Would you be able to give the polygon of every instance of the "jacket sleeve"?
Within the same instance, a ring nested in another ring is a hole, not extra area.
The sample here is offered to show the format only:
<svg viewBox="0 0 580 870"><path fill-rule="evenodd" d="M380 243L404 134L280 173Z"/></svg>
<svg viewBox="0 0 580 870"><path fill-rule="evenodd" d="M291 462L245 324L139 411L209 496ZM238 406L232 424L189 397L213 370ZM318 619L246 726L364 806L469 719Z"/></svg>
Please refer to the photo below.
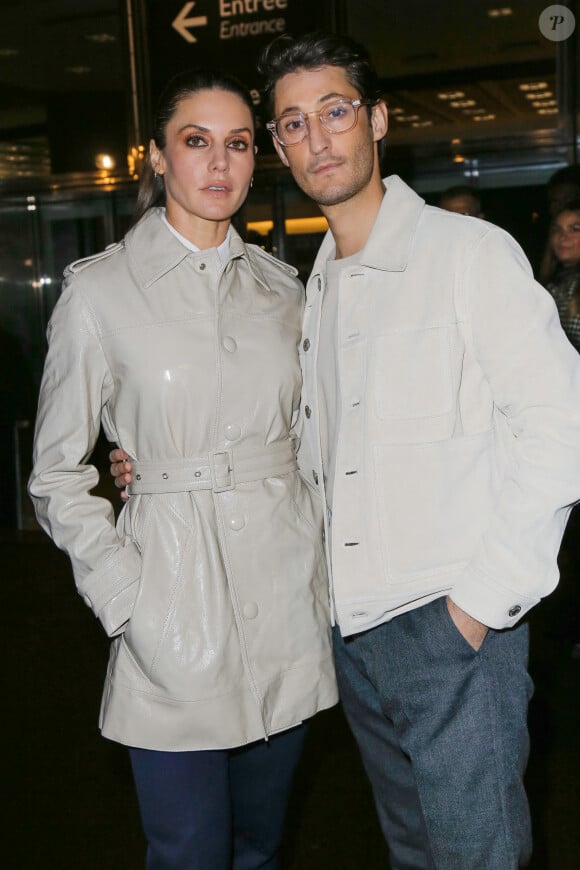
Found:
<svg viewBox="0 0 580 870"><path fill-rule="evenodd" d="M515 241L500 229L491 229L479 243L471 262L467 265L465 284L467 315L471 324L473 351L490 386L495 408L507 423L510 443L507 467L489 526L482 538L479 549L451 593L451 599L465 611L488 626L498 629L511 626L544 596L551 592L558 582L557 556L569 512L580 496L580 358L563 333L554 302L548 293L533 279L528 261Z"/></svg>
<svg viewBox="0 0 580 870"><path fill-rule="evenodd" d="M29 482L29 490L40 525L70 557L77 587L85 602L98 616L110 636L119 633L130 616L137 593L141 559L136 544L129 537L121 538L116 533L112 506L108 500L92 496L90 492L99 481L96 467L85 463L95 445L99 432L101 411L112 391L113 385L92 314L82 295L76 278L66 287L55 308L48 329L49 346L42 379L34 443L33 469Z"/></svg>

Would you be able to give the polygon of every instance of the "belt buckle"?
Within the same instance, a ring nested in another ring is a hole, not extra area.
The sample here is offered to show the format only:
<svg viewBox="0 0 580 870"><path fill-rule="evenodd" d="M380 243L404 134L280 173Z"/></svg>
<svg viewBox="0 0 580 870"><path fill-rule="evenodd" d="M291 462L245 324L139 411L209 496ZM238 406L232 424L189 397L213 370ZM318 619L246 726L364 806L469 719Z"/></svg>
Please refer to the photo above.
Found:
<svg viewBox="0 0 580 870"><path fill-rule="evenodd" d="M212 485L212 491L219 493L233 490L235 486L234 467L232 449L212 451L209 455L209 462ZM218 484L216 474L216 461L218 457L226 457L227 463L227 472L228 478L226 484Z"/></svg>

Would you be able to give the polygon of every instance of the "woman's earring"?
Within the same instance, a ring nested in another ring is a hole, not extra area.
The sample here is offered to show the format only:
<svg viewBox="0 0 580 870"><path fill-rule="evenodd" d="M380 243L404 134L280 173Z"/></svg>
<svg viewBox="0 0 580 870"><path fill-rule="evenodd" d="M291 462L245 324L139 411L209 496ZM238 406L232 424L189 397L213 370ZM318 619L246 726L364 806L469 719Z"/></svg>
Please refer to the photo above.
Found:
<svg viewBox="0 0 580 870"><path fill-rule="evenodd" d="M252 176L249 187L252 188L254 183L254 177Z"/></svg>

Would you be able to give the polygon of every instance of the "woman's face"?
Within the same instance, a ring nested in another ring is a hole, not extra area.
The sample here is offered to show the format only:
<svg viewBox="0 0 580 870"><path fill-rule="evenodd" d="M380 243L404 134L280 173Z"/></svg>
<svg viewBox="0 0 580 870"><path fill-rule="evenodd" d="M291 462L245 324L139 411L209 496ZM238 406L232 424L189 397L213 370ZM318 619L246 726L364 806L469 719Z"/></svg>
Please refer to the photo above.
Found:
<svg viewBox="0 0 580 870"><path fill-rule="evenodd" d="M254 168L254 125L250 110L238 95L219 89L207 89L196 92L180 101L166 128L166 144L163 150L158 149L154 142L150 143L151 162L155 171L164 176L167 219L177 227L182 226L193 218L214 222L229 220L246 199Z"/></svg>
<svg viewBox="0 0 580 870"><path fill-rule="evenodd" d="M553 254L560 263L565 266L575 265L580 262L580 211L563 211L554 219L552 223L550 240Z"/></svg>

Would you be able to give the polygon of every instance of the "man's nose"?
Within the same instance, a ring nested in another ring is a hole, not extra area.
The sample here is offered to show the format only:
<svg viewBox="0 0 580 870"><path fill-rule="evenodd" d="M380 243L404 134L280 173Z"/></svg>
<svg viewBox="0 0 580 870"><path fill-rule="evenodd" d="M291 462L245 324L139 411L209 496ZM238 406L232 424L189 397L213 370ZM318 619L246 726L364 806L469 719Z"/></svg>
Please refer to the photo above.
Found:
<svg viewBox="0 0 580 870"><path fill-rule="evenodd" d="M307 119L308 133L308 143L311 152L316 154L326 149L329 145L330 134L323 126L320 119L316 115Z"/></svg>

